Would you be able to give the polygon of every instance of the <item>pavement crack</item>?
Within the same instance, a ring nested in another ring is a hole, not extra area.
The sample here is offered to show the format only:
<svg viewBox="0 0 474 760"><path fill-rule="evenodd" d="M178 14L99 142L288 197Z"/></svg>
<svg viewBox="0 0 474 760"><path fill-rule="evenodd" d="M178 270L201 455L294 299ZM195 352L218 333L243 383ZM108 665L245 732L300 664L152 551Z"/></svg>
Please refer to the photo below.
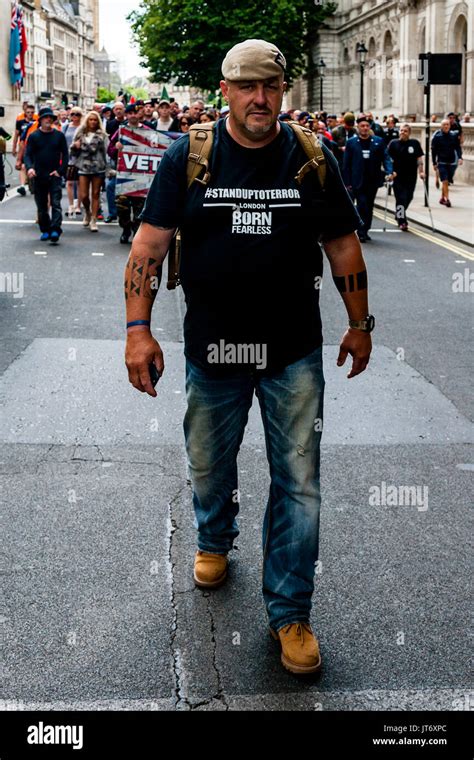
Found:
<svg viewBox="0 0 474 760"><path fill-rule="evenodd" d="M175 703L174 706L176 710L181 710L192 709L186 694L184 675L184 670L181 661L181 653L175 642L178 629L178 611L176 601L177 592L174 587L174 568L175 564L172 557L173 553L173 539L174 535L180 528L176 520L173 515L173 507L187 487L187 485L183 485L171 499L168 503L168 553L167 558L170 583L170 598L172 610L172 619L170 644L172 668L174 680Z"/></svg>
<svg viewBox="0 0 474 760"><path fill-rule="evenodd" d="M222 681L221 674L218 667L217 660L217 647L216 634L217 630L215 625L212 607L212 595L207 593L207 608L211 623L212 658L213 666L216 674L217 682L217 692L208 700L201 704L209 704L214 699L221 701L227 711L229 710L229 706L227 702ZM199 705L193 705L193 709L198 706Z"/></svg>

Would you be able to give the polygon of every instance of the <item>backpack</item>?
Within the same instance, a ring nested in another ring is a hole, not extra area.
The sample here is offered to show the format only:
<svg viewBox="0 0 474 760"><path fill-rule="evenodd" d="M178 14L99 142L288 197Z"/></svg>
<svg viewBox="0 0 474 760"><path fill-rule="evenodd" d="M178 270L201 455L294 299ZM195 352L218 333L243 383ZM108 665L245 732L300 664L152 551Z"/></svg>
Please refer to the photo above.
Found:
<svg viewBox="0 0 474 760"><path fill-rule="evenodd" d="M214 131L216 122L193 125L189 129L190 141L190 147L187 165L187 184L188 190L195 181L207 187L211 178L209 163L215 136ZM308 159L306 163L301 167L295 179L300 185L308 172L316 171L321 188L324 192L326 179L326 160L318 138L311 130L294 121L286 122L293 130ZM179 228L175 234L168 252L168 274L167 289L175 289L180 283L179 273L180 267L180 253L181 241Z"/></svg>

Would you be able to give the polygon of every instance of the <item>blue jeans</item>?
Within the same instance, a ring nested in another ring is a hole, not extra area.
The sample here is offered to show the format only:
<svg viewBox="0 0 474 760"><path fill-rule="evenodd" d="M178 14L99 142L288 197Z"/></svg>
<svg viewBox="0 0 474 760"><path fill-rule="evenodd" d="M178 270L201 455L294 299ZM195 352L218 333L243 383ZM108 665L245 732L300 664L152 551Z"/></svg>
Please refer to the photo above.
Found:
<svg viewBox="0 0 474 760"><path fill-rule="evenodd" d="M206 552L228 553L239 533L236 519L239 509L237 459L254 393L258 398L264 428L271 483L262 531L263 561L262 576L263 594L270 625L276 630L291 622L309 622L319 539L320 493L319 473L321 429L323 410L324 380L322 362L322 346L307 356L272 375L260 376L258 372L223 378L213 377L186 359L186 389L188 406L184 421L187 458L193 486L193 501L198 531L198 547Z"/></svg>
<svg viewBox="0 0 474 760"><path fill-rule="evenodd" d="M110 178L107 182L106 187L106 193L108 208L108 212L110 216L118 216L118 212L116 204L116 176Z"/></svg>

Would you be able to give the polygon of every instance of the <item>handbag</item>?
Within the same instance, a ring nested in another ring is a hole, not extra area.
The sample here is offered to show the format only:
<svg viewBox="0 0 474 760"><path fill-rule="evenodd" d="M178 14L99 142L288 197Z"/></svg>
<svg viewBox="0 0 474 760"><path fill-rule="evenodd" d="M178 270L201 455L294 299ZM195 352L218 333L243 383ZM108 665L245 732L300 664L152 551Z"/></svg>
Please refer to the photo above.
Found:
<svg viewBox="0 0 474 760"><path fill-rule="evenodd" d="M78 179L79 173L78 166L69 164L67 169L66 178L67 181L77 181Z"/></svg>

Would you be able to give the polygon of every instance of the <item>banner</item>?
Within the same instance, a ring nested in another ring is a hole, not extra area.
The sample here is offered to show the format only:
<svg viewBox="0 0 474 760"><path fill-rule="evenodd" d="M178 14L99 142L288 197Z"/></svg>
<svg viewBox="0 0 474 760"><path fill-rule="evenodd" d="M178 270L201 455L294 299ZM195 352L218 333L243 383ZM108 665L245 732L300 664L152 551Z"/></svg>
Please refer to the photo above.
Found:
<svg viewBox="0 0 474 760"><path fill-rule="evenodd" d="M132 128L125 126L119 129L119 141L123 146L123 150L118 153L117 170L116 195L127 195L135 197L146 197L162 157L169 146L183 135L177 133L161 132L143 128Z"/></svg>

